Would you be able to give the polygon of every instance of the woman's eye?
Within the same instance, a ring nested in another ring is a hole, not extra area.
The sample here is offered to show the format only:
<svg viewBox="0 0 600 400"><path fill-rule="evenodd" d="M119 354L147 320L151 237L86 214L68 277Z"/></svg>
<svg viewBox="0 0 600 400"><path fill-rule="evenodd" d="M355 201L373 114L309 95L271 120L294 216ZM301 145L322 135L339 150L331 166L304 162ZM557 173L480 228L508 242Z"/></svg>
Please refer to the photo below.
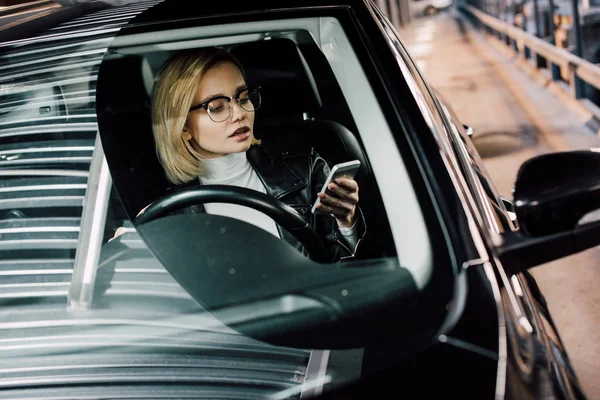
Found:
<svg viewBox="0 0 600 400"><path fill-rule="evenodd" d="M245 104L249 102L249 98L240 98L239 101L241 104Z"/></svg>
<svg viewBox="0 0 600 400"><path fill-rule="evenodd" d="M225 108L225 102L222 100L217 100L209 102L208 105L208 112L213 113L217 113L221 112L226 109Z"/></svg>
<svg viewBox="0 0 600 400"><path fill-rule="evenodd" d="M218 100L212 101L208 104L208 111L212 113L216 113L220 112L224 110L225 104L223 100L219 99Z"/></svg>

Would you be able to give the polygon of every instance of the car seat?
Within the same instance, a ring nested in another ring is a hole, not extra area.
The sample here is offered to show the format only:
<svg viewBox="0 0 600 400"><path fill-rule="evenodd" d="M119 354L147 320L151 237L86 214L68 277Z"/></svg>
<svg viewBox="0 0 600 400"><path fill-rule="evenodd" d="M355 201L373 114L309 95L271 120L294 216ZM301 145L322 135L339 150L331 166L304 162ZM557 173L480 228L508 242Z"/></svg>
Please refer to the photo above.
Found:
<svg viewBox="0 0 600 400"><path fill-rule="evenodd" d="M274 140L290 135L302 135L308 143L312 144L320 155L332 165L342 162L357 159L361 162L362 166L356 179L361 181L372 174L356 135L340 123L323 117L326 111L314 77L305 58L293 40L281 38L244 43L236 46L230 51L244 66L247 84L251 87L261 86L262 92L262 103L255 119L255 133L258 138L267 137ZM337 101L344 101L339 97Z"/></svg>
<svg viewBox="0 0 600 400"><path fill-rule="evenodd" d="M244 43L234 47L229 51L243 64L246 75L246 81L249 87L262 86L262 102L255 119L255 133L258 138L266 138L283 143L298 143L289 136L302 137L331 165L356 159L361 162L361 167L355 178L360 188L360 204L371 233L376 236L375 247L368 252L374 257L396 255L395 248L387 217L375 178L358 138L347 126L355 128L353 119L344 97L326 58L314 43L298 46L293 40L282 38L272 38L266 40Z"/></svg>

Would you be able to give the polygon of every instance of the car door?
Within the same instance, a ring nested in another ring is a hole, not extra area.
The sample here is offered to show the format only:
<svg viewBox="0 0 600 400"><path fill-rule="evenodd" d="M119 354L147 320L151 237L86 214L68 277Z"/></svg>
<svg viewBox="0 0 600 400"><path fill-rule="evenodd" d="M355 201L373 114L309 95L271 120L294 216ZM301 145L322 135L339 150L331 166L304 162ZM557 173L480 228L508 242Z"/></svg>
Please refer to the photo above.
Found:
<svg viewBox="0 0 600 400"><path fill-rule="evenodd" d="M515 398L519 392L515 388L529 392L534 396L539 396L543 393L550 393L567 398L584 398L581 388L574 374L567 355L551 317L544 298L533 276L527 271L508 276L502 271L502 267L498 262L497 269L503 283L503 302L507 317L507 329L510 354L508 369L507 387ZM518 219L506 208L513 205L509 200L502 198L486 170L485 166L473 143L465 131L464 126L450 106L438 97L439 105L447 123L454 134L454 144L462 155L461 160L465 173L472 170L473 186L479 186L481 192L485 193L483 200L487 202L493 211L491 215L500 231L518 230Z"/></svg>
<svg viewBox="0 0 600 400"><path fill-rule="evenodd" d="M464 174L456 152L451 143L449 128L439 110L435 97L408 53L398 33L389 21L380 12L378 15L390 47L394 51L402 73L411 86L411 94L417 99L420 111L428 121L428 128L436 139L439 152L446 156L446 170L453 176L454 188L461 201L456 207L462 209L473 218L469 223L469 227L462 239L463 243L470 242L477 246L479 256L471 260L463 266L468 271L469 298L456 327L450 334L451 340L466 345L460 349L467 351L454 354L447 354L441 357L432 356L428 359L429 365L440 365L440 372L449 378L442 381L465 398L484 398L495 394L496 398L504 398L506 377L506 344L503 339L506 335L506 326L501 294L502 282L496 274L488 257L487 241L491 239L480 236L480 231L475 228L483 213L491 214L490 206L484 209L478 206L477 199L479 192L472 190L469 185L469 177ZM468 363L477 367L464 369L457 375L451 363L459 357L472 357L473 353L478 355L469 359ZM417 133L420 138L430 133L421 128ZM445 349L440 350L444 355Z"/></svg>
<svg viewBox="0 0 600 400"><path fill-rule="evenodd" d="M523 392L535 397L554 392L558 397L575 398L584 398L577 380L574 376L567 358L542 296L532 276L526 272L508 277L497 258L493 256L493 248L492 255L495 266L494 274L499 286L499 291L503 312L499 316L498 323L506 338L506 363L500 362L498 366L497 394L503 393L509 398L519 397ZM434 98L435 106L443 121L443 130L450 142L472 199L479 212L482 232L491 242L498 239L501 232L518 229L518 222L509 210L512 205L510 201L501 197L490 178L469 136L449 105L438 98L434 90L424 84L430 95ZM416 75L421 76L415 63L407 57ZM393 36L398 36L390 22L386 20L386 24Z"/></svg>

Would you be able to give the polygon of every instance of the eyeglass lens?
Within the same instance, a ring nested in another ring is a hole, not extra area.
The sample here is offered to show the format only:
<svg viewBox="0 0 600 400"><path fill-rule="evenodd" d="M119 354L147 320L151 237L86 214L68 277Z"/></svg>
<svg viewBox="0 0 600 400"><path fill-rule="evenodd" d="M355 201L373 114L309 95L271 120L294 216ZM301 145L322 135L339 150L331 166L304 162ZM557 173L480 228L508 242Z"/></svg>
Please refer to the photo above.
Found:
<svg viewBox="0 0 600 400"><path fill-rule="evenodd" d="M229 118L231 114L231 103L229 99L219 98L208 103L207 108L208 113L211 119L216 122L222 122ZM258 90L245 90L239 94L237 98L237 102L242 109L247 112L252 112L260 107L261 99L260 94Z"/></svg>

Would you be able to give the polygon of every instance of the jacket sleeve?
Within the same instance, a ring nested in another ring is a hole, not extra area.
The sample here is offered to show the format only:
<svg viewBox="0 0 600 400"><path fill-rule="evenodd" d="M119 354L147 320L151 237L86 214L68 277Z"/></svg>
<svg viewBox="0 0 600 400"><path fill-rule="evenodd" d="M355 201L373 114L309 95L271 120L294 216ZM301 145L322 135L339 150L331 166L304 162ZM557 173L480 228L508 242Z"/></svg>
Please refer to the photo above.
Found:
<svg viewBox="0 0 600 400"><path fill-rule="evenodd" d="M349 248L340 232L335 218L331 215L322 213L313 215L313 226L323 241L330 255L331 262L335 262L359 258L363 248L368 238L367 231L367 224L360 208L360 204L358 204L356 209L357 215L355 226L357 241L354 248ZM314 153L312 159L311 177L310 182L312 198L316 199L318 193L327 179L330 169L326 161L316 153Z"/></svg>

